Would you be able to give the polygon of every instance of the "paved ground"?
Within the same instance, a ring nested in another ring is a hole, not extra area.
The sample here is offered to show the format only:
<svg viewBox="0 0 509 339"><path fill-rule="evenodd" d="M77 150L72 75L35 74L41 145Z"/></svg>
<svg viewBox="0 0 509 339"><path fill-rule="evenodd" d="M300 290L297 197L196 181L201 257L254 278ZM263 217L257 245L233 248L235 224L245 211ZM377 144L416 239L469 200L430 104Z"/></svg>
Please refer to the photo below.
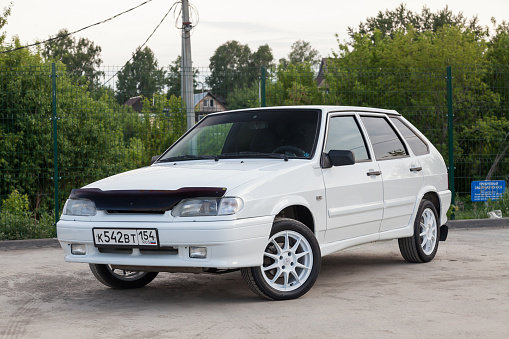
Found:
<svg viewBox="0 0 509 339"><path fill-rule="evenodd" d="M270 302L260 299L250 292L238 272L218 276L162 273L148 286L140 290L120 291L109 289L97 282L85 264L64 263L62 250L53 248L10 250L0 249L0 263L3 273L0 279L0 338L116 338L125 337L136 338L183 337L206 338L262 338L279 336L283 338L341 337L456 338L507 338L509 334L509 228L451 230L447 242L441 243L436 259L429 264L407 264L400 256L396 240L325 256L319 278L311 291L300 299L286 302Z"/></svg>

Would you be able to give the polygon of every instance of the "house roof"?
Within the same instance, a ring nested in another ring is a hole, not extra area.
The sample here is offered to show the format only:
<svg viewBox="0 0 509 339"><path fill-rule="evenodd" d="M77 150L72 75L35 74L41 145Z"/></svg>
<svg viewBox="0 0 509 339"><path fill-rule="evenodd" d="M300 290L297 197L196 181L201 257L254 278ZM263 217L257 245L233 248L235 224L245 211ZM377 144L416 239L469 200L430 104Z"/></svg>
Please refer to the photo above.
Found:
<svg viewBox="0 0 509 339"><path fill-rule="evenodd" d="M140 96L135 96L137 97L132 97L127 100L124 104L125 105L133 106L137 102L142 100L142 97Z"/></svg>
<svg viewBox="0 0 509 339"><path fill-rule="evenodd" d="M329 58L322 58L322 59L317 77L315 79L318 86L319 88L325 78L325 74L327 71L328 62Z"/></svg>
<svg viewBox="0 0 509 339"><path fill-rule="evenodd" d="M197 94L194 94L194 104L195 106L201 101L208 95L215 99L217 101L222 103L219 99L210 92L208 91L200 93Z"/></svg>
<svg viewBox="0 0 509 339"><path fill-rule="evenodd" d="M195 107L201 100L203 100L204 97L209 94L208 90L207 92L197 93L199 94L194 94L194 103Z"/></svg>

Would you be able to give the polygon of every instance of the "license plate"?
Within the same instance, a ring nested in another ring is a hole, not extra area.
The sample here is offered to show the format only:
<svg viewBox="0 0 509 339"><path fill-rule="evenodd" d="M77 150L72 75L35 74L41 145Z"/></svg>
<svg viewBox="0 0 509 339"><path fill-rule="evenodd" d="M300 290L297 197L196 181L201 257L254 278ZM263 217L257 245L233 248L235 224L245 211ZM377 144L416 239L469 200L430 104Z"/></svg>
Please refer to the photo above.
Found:
<svg viewBox="0 0 509 339"><path fill-rule="evenodd" d="M157 229L120 229L98 228L94 228L93 230L94 243L96 247L99 246L110 245L132 247L158 247L159 245Z"/></svg>

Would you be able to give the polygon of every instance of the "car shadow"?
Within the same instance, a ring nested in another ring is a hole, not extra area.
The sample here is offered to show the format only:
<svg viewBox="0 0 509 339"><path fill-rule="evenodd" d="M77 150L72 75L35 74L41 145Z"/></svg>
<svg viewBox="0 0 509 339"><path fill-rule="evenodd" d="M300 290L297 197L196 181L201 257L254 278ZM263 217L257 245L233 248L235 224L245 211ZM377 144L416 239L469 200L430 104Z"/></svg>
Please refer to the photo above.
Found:
<svg viewBox="0 0 509 339"><path fill-rule="evenodd" d="M70 302L75 301L84 302L102 308L117 308L119 304L123 307L149 308L155 305L170 305L202 306L206 304L239 304L264 302L265 300L259 297L249 290L239 271L219 275L207 274L173 273L160 273L155 280L143 288L127 290L118 290L109 288L94 279L91 272L85 289L66 289L66 294L60 295ZM341 286L345 288L360 281L376 279L381 283L398 273L405 274L408 267L412 267L399 256L392 254L386 254L354 253L342 252L322 258L322 266L317 282L310 292L320 294L322 289L328 286Z"/></svg>

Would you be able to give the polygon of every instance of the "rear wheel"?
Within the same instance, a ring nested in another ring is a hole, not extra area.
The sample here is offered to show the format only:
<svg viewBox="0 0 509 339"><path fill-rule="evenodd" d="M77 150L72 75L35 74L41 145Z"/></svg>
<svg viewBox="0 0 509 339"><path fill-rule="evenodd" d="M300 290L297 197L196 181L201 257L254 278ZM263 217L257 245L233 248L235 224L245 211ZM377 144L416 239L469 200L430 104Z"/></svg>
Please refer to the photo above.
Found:
<svg viewBox="0 0 509 339"><path fill-rule="evenodd" d="M414 263L428 262L432 260L437 253L440 235L440 228L438 225L438 215L435 207L430 201L423 199L419 207L414 224L414 233L412 237L398 239L400 251L404 259L409 262Z"/></svg>
<svg viewBox="0 0 509 339"><path fill-rule="evenodd" d="M117 269L113 269L110 265L98 264L89 264L91 270L94 275L100 282L109 287L117 289L126 289L139 288L144 286L151 282L158 274L158 272L142 272L128 271Z"/></svg>
<svg viewBox="0 0 509 339"><path fill-rule="evenodd" d="M321 255L318 243L313 233L304 224L292 219L277 219L274 224L263 255L263 263L260 267L242 268L242 276L252 291L262 297L273 300L285 300L298 298L306 293L314 285L320 269L321 261Z"/></svg>

